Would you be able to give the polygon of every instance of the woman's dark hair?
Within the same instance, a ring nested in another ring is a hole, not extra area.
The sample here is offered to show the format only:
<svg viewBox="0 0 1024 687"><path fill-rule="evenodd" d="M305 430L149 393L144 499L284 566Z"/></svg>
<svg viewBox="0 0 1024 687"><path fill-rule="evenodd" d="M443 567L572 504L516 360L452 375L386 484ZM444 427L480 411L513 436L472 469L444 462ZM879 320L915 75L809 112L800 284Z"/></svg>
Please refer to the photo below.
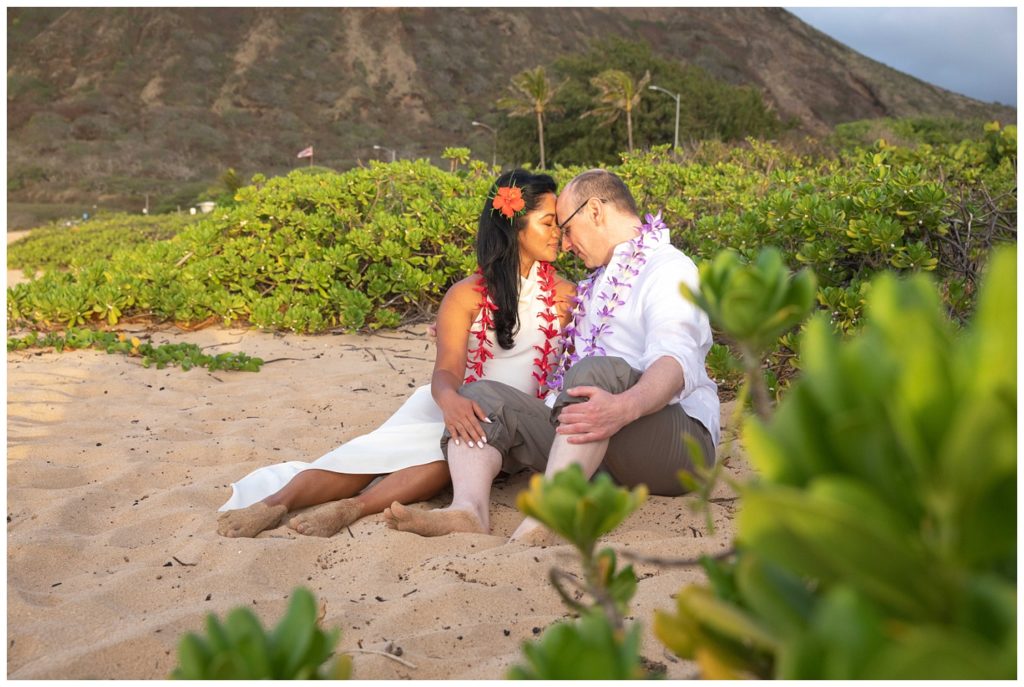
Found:
<svg viewBox="0 0 1024 687"><path fill-rule="evenodd" d="M518 233L527 226L527 214L538 208L542 196L555 193L557 187L553 178L545 174L533 174L521 169L515 169L498 177L491 189L479 218L476 251L478 264L482 271L491 298L498 308L494 315L494 320L497 342L504 349L510 349L514 344L514 337L519 328L518 306L520 279L520 274ZM511 219L507 217L493 207L492 201L499 187L514 186L520 189L525 203L524 211Z"/></svg>

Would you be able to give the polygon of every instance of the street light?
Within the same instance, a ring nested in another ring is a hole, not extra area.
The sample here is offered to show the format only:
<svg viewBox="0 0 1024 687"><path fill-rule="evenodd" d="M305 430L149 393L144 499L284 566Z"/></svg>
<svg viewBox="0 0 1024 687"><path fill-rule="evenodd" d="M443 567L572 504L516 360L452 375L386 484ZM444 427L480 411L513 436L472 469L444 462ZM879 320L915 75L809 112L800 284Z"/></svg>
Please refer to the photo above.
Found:
<svg viewBox="0 0 1024 687"><path fill-rule="evenodd" d="M392 149L375 144L372 146L374 150L381 150L389 152L391 157L391 163L395 162L396 158L396 151Z"/></svg>
<svg viewBox="0 0 1024 687"><path fill-rule="evenodd" d="M678 149L679 145L679 127L680 105L681 94L675 94L661 87L654 85L650 85L647 87L651 90L659 91L674 98L676 102L675 125L674 149Z"/></svg>
<svg viewBox="0 0 1024 687"><path fill-rule="evenodd" d="M493 137L492 156L492 167L496 166L496 143L497 133L495 129L484 123L473 120L470 125L484 128L491 132Z"/></svg>

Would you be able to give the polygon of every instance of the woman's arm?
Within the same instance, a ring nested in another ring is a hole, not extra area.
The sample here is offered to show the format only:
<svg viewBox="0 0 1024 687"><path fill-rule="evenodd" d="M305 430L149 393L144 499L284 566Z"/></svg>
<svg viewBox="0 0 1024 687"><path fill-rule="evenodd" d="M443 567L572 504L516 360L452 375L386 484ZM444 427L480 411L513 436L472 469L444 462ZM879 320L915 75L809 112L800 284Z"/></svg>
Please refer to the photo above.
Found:
<svg viewBox="0 0 1024 687"><path fill-rule="evenodd" d="M480 307L480 294L474 290L478 277L474 276L462 280L451 287L442 300L436 324L437 332L436 358L431 383L431 394L443 413L445 425L449 430L457 446L464 440L471 446L484 443L485 436L478 421L487 419L486 413L473 401L459 395L458 391L465 377L468 352L467 345L470 329Z"/></svg>
<svg viewBox="0 0 1024 687"><path fill-rule="evenodd" d="M556 286L556 307L558 314L560 323L562 330L569 323L573 307L572 300L576 293L576 284L559 276Z"/></svg>

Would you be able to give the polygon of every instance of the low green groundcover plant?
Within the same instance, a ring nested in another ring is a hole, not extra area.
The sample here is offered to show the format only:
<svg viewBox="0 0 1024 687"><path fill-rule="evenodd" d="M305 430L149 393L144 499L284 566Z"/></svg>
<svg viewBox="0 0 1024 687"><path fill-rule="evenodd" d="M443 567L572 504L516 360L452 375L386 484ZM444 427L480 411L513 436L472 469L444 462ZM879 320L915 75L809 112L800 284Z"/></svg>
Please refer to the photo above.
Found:
<svg viewBox="0 0 1024 687"><path fill-rule="evenodd" d="M159 370L171 365L178 366L186 372L193 367L203 367L211 371L220 370L259 371L264 361L241 352L206 355L197 345L189 343L165 344L155 346L148 342L127 334L80 328L69 328L66 333L33 331L21 337L8 338L7 351L23 350L31 348L52 348L59 352L76 349L93 348L104 350L109 354L118 353L141 358L142 365L147 368L154 364Z"/></svg>

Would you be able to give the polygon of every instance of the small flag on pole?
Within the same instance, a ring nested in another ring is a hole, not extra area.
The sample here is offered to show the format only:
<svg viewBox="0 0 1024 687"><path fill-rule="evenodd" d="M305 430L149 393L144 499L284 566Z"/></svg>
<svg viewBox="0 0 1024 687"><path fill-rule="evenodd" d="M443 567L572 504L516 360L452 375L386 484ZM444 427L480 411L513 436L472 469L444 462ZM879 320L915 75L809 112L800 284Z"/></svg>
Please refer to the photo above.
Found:
<svg viewBox="0 0 1024 687"><path fill-rule="evenodd" d="M301 151L297 154L297 158L312 157L313 155L313 147L309 146Z"/></svg>

